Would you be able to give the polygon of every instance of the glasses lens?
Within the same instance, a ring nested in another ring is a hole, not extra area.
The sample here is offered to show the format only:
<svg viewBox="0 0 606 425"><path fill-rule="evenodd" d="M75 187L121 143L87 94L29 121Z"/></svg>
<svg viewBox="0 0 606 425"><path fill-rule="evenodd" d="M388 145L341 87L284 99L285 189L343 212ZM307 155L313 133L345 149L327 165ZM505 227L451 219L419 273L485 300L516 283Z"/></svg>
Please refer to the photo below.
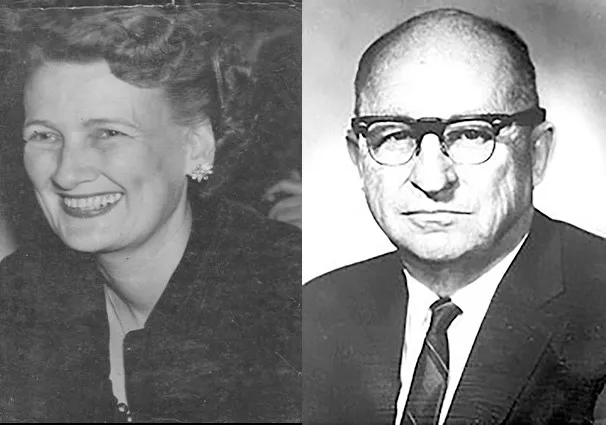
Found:
<svg viewBox="0 0 606 425"><path fill-rule="evenodd" d="M444 141L447 147L449 157L455 162L461 164L478 164L484 162L490 158L494 149L496 134L491 124L483 121L463 121L448 125L444 132Z"/></svg>
<svg viewBox="0 0 606 425"><path fill-rule="evenodd" d="M410 126L404 123L392 122L382 122L373 124L369 127L366 135L367 143L371 155L377 162L387 165L396 165L408 162L412 157L416 149L416 140L414 132Z"/></svg>

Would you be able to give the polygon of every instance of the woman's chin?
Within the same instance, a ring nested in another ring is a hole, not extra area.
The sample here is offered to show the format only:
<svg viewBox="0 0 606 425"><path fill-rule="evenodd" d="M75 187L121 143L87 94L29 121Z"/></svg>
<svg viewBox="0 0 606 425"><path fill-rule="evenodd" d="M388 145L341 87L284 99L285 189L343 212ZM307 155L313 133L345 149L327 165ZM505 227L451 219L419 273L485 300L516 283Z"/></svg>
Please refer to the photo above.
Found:
<svg viewBox="0 0 606 425"><path fill-rule="evenodd" d="M99 247L95 246L93 245L95 244L79 243L74 243L70 241L67 241L63 240L64 243L70 248L76 251L84 253L95 253L99 251Z"/></svg>
<svg viewBox="0 0 606 425"><path fill-rule="evenodd" d="M59 236L63 243L73 250L85 253L94 253L102 251L108 247L109 243L105 238L101 237L96 237L92 234L86 235L81 235L59 234Z"/></svg>

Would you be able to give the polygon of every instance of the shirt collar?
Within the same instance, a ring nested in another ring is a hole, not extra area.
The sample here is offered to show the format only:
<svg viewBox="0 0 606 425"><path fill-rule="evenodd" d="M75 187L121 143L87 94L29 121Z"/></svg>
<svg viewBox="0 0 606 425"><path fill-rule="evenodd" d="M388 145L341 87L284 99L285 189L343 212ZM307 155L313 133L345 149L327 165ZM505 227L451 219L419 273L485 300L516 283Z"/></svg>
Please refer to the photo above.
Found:
<svg viewBox="0 0 606 425"><path fill-rule="evenodd" d="M527 232L522 239L508 254L482 275L464 287L460 289L451 296L452 301L464 312L478 310L478 301L482 300L487 302L485 306L487 308L500 282L527 238L528 234ZM416 309L428 311L433 303L439 299L439 296L426 286L415 278L404 267L409 297L409 303L412 299Z"/></svg>

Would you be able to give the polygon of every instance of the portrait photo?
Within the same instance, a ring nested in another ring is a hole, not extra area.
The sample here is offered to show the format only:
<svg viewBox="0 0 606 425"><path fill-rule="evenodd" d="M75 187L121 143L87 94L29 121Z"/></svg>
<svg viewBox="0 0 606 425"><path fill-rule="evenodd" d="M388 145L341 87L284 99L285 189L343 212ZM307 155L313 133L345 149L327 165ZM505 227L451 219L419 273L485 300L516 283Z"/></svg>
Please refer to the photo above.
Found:
<svg viewBox="0 0 606 425"><path fill-rule="evenodd" d="M606 127L599 115L606 105L603 18L606 5L593 1L481 1L469 0L391 1L306 0L303 16L303 274L303 419L308 424L426 424L603 423L606 419L606 313L606 201L592 190L606 180Z"/></svg>
<svg viewBox="0 0 606 425"><path fill-rule="evenodd" d="M304 213L305 221L311 224L305 229L303 277L306 281L335 268L393 250L393 246L378 229L367 209L355 169L348 156L345 138L353 113L354 99L353 83L358 61L364 50L378 37L402 21L424 11L441 7L458 7L502 22L516 29L527 43L536 68L538 89L549 120L554 123L556 144L548 170L543 181L535 190L535 204L550 217L567 221L598 235L606 236L606 202L603 197L593 195L592 185L606 180L606 125L600 118L600 112L606 103L606 83L601 75L605 59L601 27L605 4L583 0L572 4L562 1L477 1L473 0L447 1L387 0L378 6L372 1L335 0L327 3L315 0L307 0L304 12L303 41L304 68L303 81L303 166L310 171L305 175L304 188L305 194Z"/></svg>
<svg viewBox="0 0 606 425"><path fill-rule="evenodd" d="M2 96L0 103L0 311L0 422L165 422L222 423L301 422L301 228L302 224L301 119L301 2L103 0L0 1L0 60Z"/></svg>

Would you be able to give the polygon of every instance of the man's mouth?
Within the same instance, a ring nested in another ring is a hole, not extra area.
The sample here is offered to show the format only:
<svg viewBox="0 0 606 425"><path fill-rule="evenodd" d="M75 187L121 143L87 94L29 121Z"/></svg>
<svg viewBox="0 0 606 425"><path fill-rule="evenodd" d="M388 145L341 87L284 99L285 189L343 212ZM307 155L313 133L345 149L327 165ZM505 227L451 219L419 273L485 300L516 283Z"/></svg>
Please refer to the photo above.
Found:
<svg viewBox="0 0 606 425"><path fill-rule="evenodd" d="M416 226L426 231L437 230L443 230L453 225L458 222L460 218L469 214L470 213L458 210L448 210L444 209L436 210L431 210L411 210L403 212L402 215L406 217L412 223Z"/></svg>
<svg viewBox="0 0 606 425"><path fill-rule="evenodd" d="M452 210L440 209L438 210L412 210L406 211L401 214L406 215L440 215L457 214L462 215L469 214L468 212L464 211L456 210Z"/></svg>

